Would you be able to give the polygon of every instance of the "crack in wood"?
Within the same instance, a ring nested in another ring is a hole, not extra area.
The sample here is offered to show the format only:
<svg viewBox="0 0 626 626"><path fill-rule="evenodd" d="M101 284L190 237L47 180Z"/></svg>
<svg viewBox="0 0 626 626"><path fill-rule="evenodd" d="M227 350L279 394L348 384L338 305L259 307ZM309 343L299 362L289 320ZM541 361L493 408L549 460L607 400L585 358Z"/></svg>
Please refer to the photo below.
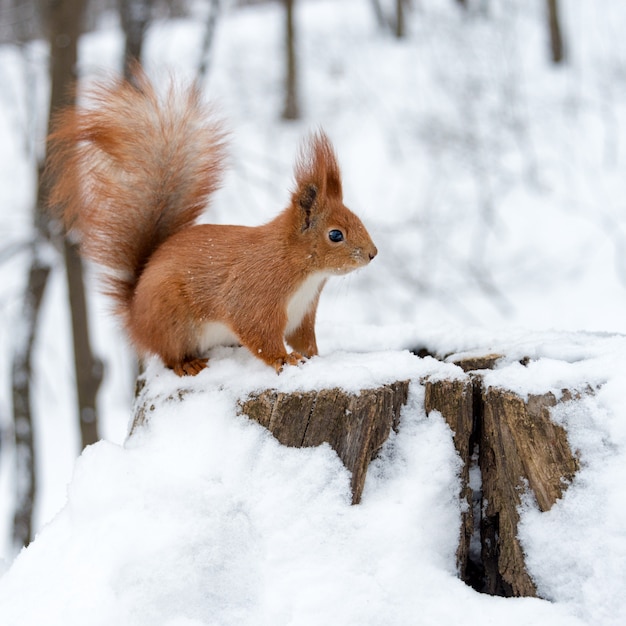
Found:
<svg viewBox="0 0 626 626"><path fill-rule="evenodd" d="M304 447L307 434L311 420L317 404L317 395L313 401L310 411L308 412L306 424L301 442L299 447Z"/></svg>
<svg viewBox="0 0 626 626"><path fill-rule="evenodd" d="M536 586L526 570L524 555L517 532L522 494L529 491L534 495L541 511L547 511L562 495L578 468L577 460L570 450L565 430L550 419L550 411L558 402L554 394L532 395L526 400L506 389L485 388L481 374L470 369L467 381L425 380L425 411L438 410L453 430L455 446L464 463L461 478L461 498L468 502L463 511L457 565L460 577L477 590L494 595L511 596L537 596ZM474 508L469 480L471 455L477 445L481 480L481 506ZM480 529L481 554L470 554L470 544L477 525ZM472 366L495 364L500 355L490 355L482 359L472 359ZM565 391L559 401L567 401L579 396ZM476 509L481 513L480 525L473 518Z"/></svg>

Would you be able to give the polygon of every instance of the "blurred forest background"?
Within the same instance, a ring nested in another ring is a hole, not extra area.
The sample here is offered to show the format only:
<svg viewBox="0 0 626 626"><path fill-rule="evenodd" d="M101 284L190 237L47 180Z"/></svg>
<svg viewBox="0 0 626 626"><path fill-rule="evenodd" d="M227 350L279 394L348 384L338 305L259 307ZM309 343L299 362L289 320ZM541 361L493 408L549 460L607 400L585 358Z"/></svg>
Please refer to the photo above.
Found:
<svg viewBox="0 0 626 626"><path fill-rule="evenodd" d="M323 125L335 143L344 172L346 203L364 218L381 252L374 267L331 288L320 309L320 323L390 324L413 323L420 327L510 326L625 332L626 227L626 8L620 0L191 0L0 0L0 532L7 556L15 553L59 505L75 455L102 436L121 442L133 393L134 361L95 290L92 268L84 267L72 242L63 239L44 211L46 189L40 184L50 112L72 101L70 86L77 80L128 69L129 61L139 58L153 76L165 78L169 71L201 83L232 128L231 172L213 204L211 220L255 224L270 218L285 204L297 141L310 129Z"/></svg>

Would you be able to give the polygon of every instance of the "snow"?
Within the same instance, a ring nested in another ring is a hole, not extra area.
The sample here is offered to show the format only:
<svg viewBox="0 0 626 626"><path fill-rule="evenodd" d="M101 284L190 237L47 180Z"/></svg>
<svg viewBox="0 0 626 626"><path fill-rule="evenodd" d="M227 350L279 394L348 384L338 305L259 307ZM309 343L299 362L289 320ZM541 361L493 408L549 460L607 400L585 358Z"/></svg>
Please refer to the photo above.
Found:
<svg viewBox="0 0 626 626"><path fill-rule="evenodd" d="M626 12L621 1L563 0L560 4L570 44L568 65L557 69L547 64L543 3L509 0L475 3L467 16L451 1L423 0L410 15L408 40L400 43L378 30L368 1L303 0L297 4L303 121L282 123L282 12L276 2L221 13L206 91L227 119L232 137L231 169L207 219L255 225L272 217L287 201L298 142L311 129L322 125L335 144L342 167L346 202L365 222L380 252L371 267L325 286L318 314L319 356L278 376L242 349L221 348L211 351L211 368L182 383L189 392L182 403L168 400L182 382L152 361L147 389L156 404L149 425L125 442L133 393L134 363L102 296L92 296L94 343L106 361L106 377L99 401L104 439L79 457L64 279L58 260L45 297L41 332L36 349L35 395L39 493L36 508L37 539L14 560L8 541L13 490L9 374L11 345L19 333L25 256L19 247L0 249L0 549L7 571L0 579L0 625L93 624L192 626L227 624L447 625L476 618L485 623L609 626L626 623L626 406L625 171L626 119ZM460 513L458 464L449 429L438 414L424 415L422 377L465 378L453 359L492 353L504 355L484 381L526 395L569 388L583 397L556 407L552 417L564 425L582 466L560 501L547 513L538 512L529 493L521 513L520 535L530 573L545 600L481 596L458 580L454 562ZM399 432L391 437L368 472L361 505L350 506L349 476L329 446L297 451L280 446L266 431L237 412L237 400L266 387L290 391L340 386L352 392L400 379L413 381ZM7 247L29 238L35 154L41 149L46 93L44 45L0 46L0 207L0 231ZM193 75L203 28L196 20L153 23L147 36L146 65L154 77ZM118 67L123 42L115 21L108 19L80 41L80 71L86 78ZM425 347L441 359L418 359L407 350Z"/></svg>
<svg viewBox="0 0 626 626"><path fill-rule="evenodd" d="M526 367L506 358L484 378L498 384L511 380L531 394L560 388L561 381L577 380L566 367L577 367L599 386L594 394L558 406L553 419L566 425L571 446L579 456L582 467L560 501L547 513L540 513L527 497L520 532L530 571L544 599L500 599L478 594L458 580L454 564L461 510L458 459L449 428L438 413L424 414L424 377L467 377L456 365L398 350L375 351L380 333L398 330L408 340L409 328L359 327L363 353L349 352L350 329L339 327L329 334L335 349L278 375L242 348L215 348L208 368L195 377L181 380L154 359L146 368L147 384L139 400L155 407L148 422L121 446L105 440L86 449L76 464L64 508L21 553L0 582L0 614L3 624L160 624L414 624L453 624L479 613L484 623L621 625L626 615L623 592L626 545L623 523L626 505L621 477L626 476L626 430L623 392L626 375L625 337L619 335L581 336L577 333L552 333L484 343L508 354L523 354L527 346L542 346ZM240 413L237 402L260 390L303 391L337 385L354 392L398 379L412 380L398 433L393 433L369 469L361 504L350 505L349 474L329 446L296 450L280 445L266 430ZM424 339L414 327L412 340ZM531 372L525 380L519 368Z"/></svg>
<svg viewBox="0 0 626 626"><path fill-rule="evenodd" d="M341 381L341 388L349 392L357 392L361 390L374 388L400 380L407 380L415 375L415 357L408 350L400 352L390 351L383 352L351 353L336 351L323 357L316 356L295 367L286 367L277 378L276 372L243 348L218 347L211 351L210 384L219 388L228 389L240 397L251 393L273 388L278 384L281 391L288 393L336 387ZM172 387L176 385L184 392L205 389L207 383L206 376L185 378L181 381L173 372L164 369L156 357L148 363L146 372L150 382L150 395L171 393ZM437 368L448 372L455 367L433 360ZM240 377L243 370L245 377Z"/></svg>
<svg viewBox="0 0 626 626"><path fill-rule="evenodd" d="M149 624L411 624L418 617L423 624L455 623L480 610L484 622L582 624L567 604L524 599L506 601L476 594L457 579L454 564L460 517L458 472L461 466L448 427L439 414L424 415L423 390L417 379L456 366L399 352L362 354L342 353L319 357L278 377L242 349L216 350L209 368L192 380L182 401L165 399L180 388L179 379L154 362L148 370L148 401L156 405L148 424L122 446L103 441L87 449L76 464L66 506L17 559L0 584L2 624ZM329 374L343 386L376 384L371 372L379 372L379 384L392 374L394 364L401 375L412 374L413 382L398 434L392 436L370 469L361 505L350 505L349 474L329 446L300 450L282 446L263 428L237 413L236 402L246 392L271 385L282 391L326 386Z"/></svg>

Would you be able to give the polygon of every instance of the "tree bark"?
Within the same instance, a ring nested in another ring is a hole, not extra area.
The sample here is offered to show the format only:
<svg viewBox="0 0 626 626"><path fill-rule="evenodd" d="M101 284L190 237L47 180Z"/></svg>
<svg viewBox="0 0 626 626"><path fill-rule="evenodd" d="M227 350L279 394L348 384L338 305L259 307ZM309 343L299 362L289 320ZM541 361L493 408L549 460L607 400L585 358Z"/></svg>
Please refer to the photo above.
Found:
<svg viewBox="0 0 626 626"><path fill-rule="evenodd" d="M481 528L483 536L483 562L495 563L486 573L486 592L499 595L536 596L536 588L526 570L523 551L517 536L517 531L522 494L527 492L533 495L541 511L548 511L560 497L578 469L578 464L570 449L565 430L551 421L549 411L558 402L552 393L530 396L527 401L507 390L490 388L483 392L484 414L481 441L480 465L482 476L483 499L486 504Z"/></svg>
<svg viewBox="0 0 626 626"><path fill-rule="evenodd" d="M463 462L463 467L461 473L461 488L460 497L464 502L461 520L460 538L457 553L457 569L460 577L465 580L469 577L466 573L469 561L469 550L474 529L473 496L469 477L473 447L474 417L475 413L474 402L474 389L471 380L466 379L458 380L438 380L434 382L428 380L424 381L425 391L424 407L427 414L434 410L439 411L450 427L453 433L453 440L458 453Z"/></svg>

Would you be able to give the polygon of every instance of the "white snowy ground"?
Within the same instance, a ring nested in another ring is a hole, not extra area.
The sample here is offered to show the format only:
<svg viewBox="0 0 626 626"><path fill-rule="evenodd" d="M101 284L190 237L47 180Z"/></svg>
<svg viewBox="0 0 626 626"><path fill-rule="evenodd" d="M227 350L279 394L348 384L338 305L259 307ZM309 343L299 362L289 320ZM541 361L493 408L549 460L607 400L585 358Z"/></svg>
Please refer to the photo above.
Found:
<svg viewBox="0 0 626 626"><path fill-rule="evenodd" d="M479 619L482 624L591 626L623 624L626 617L626 496L622 481L626 475L626 337L604 335L552 334L468 340L465 352L496 350L511 355L486 378L488 384L509 386L522 394L601 385L595 396L559 408L554 417L565 424L582 467L563 497L548 513L540 514L529 499L522 516L521 539L540 593L551 600L493 598L473 592L456 578L455 557L460 519L458 466L449 428L438 414L424 415L421 376L465 377L457 366L401 351L374 349L395 329L396 340L416 341L414 328L346 327L326 332L335 346L371 346L367 353L333 351L278 376L243 349L215 349L208 369L181 386L191 391L182 402L165 399L179 389L182 381L154 361L148 369L148 396L156 407L148 425L123 446L104 441L84 451L76 466L65 507L18 558L0 582L0 617L2 625L206 625L447 625ZM370 469L361 505L350 506L349 475L331 448L291 449L279 445L265 429L237 413L236 401L250 392L274 387L288 392L337 385L353 390L399 379L414 379L398 433L392 436ZM446 341L431 336L429 345L446 350ZM534 359L524 368L515 359L521 354Z"/></svg>
<svg viewBox="0 0 626 626"><path fill-rule="evenodd" d="M484 624L626 624L626 453L624 400L626 309L626 151L626 11L621 0L562 0L563 18L571 42L569 65L556 70L545 61L543 1L492 0L488 19L475 11L465 18L452 1L423 0L411 16L408 41L399 43L377 29L367 0L302 0L298 8L303 122L282 124L282 13L278 4L225 12L219 24L207 93L218 102L232 130L232 170L214 203L210 220L254 224L267 220L285 204L297 142L310 129L322 125L335 143L343 170L346 203L363 217L381 253L367 270L329 285L322 297L318 335L323 357L278 379L243 352L222 351L196 382L207 393L191 395L182 407L163 403L149 430L123 448L132 394L131 360L100 298L94 297L94 341L108 364L100 403L105 441L85 451L74 468L77 443L63 277L58 265L46 295L42 328L36 351L36 394L39 495L36 511L40 536L0 581L0 624L170 624L452 624L478 615ZM327 380L350 386L401 374L452 373L453 367L391 351L424 344L443 353L497 351L537 359L526 369L511 361L489 376L522 392L602 385L593 397L554 414L568 425L572 446L581 452L582 469L560 503L542 516L529 505L520 528L530 568L546 601L488 598L468 589L454 577L454 553L459 512L456 457L444 422L420 412L420 387L414 384L401 431L369 474L362 505L349 507L346 473L329 449L286 451L257 426L234 414L235 394L266 384L315 385ZM36 128L41 131L45 99L45 47L0 48L0 232L6 246L28 238ZM13 556L8 540L13 473L9 426L8 356L19 325L25 255L7 257L0 249L0 427L6 430L0 455L0 551L8 565ZM188 76L195 66L202 25L184 20L151 28L146 53L148 69L159 77L166 67ZM120 65L121 37L113 21L81 40L81 67L85 76ZM175 381L153 366L151 385L164 390Z"/></svg>

